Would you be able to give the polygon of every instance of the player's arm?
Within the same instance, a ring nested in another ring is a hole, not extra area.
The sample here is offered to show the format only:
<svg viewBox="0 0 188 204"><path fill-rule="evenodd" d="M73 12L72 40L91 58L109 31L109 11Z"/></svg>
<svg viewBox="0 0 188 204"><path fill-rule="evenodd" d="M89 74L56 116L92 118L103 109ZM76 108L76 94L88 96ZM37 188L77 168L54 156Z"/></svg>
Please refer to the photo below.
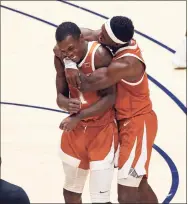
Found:
<svg viewBox="0 0 188 204"><path fill-rule="evenodd" d="M113 62L107 67L109 68L104 67L94 72L89 76L88 77L83 74L81 74L81 91L93 91L103 89L113 85L120 81L122 79L124 79L130 81L134 81L138 79L142 76L143 73L145 68L141 62L137 59L134 57L129 57L124 57L115 61L111 61Z"/></svg>
<svg viewBox="0 0 188 204"><path fill-rule="evenodd" d="M68 85L66 79L64 68L64 64L62 63L58 57L54 56L54 65L56 69L56 84L57 96L56 100L57 104L59 107L60 108L67 111L71 113L77 113L80 109L80 101L77 99L69 99L69 92Z"/></svg>
<svg viewBox="0 0 188 204"><path fill-rule="evenodd" d="M60 128L68 131L74 129L79 121L89 117L91 117L95 116L99 114L103 114L105 112L115 104L116 94L116 88L117 87L113 86L102 91L100 100L99 100L94 104L87 108L82 110L76 114L69 117L63 120L61 124L60 123ZM108 50L107 50L101 46L97 51L95 55L95 67L99 69L100 71L100 67L107 66L109 65L112 59L112 57Z"/></svg>
<svg viewBox="0 0 188 204"><path fill-rule="evenodd" d="M97 102L86 109L81 110L78 114L77 117L82 120L83 119L90 117L97 116L95 115L101 114L105 112L115 104L116 93L116 89L115 86L112 86L104 90L101 90L103 91L98 93L101 94L101 99L97 101ZM111 63L112 57L110 52L105 48L101 46L100 46L96 52L95 55L95 66L98 71L99 69L100 71L101 67L107 66Z"/></svg>
<svg viewBox="0 0 188 204"><path fill-rule="evenodd" d="M80 28L81 32L82 33L85 40L88 41L98 41L98 35L100 31L101 30L93 30L86 28Z"/></svg>
<svg viewBox="0 0 188 204"><path fill-rule="evenodd" d="M86 109L80 111L80 112L75 116L79 118L79 120L82 120L86 118L95 116L101 114L103 114L105 112L115 104L116 92L115 86L107 90L105 90L105 95L98 101L97 102Z"/></svg>
<svg viewBox="0 0 188 204"><path fill-rule="evenodd" d="M56 100L57 104L59 107L60 108L64 110L67 110L68 98L68 92L69 92L68 88L68 84L67 84L64 70L64 66L63 64L58 57L54 56L54 64L56 71L56 86L57 96Z"/></svg>

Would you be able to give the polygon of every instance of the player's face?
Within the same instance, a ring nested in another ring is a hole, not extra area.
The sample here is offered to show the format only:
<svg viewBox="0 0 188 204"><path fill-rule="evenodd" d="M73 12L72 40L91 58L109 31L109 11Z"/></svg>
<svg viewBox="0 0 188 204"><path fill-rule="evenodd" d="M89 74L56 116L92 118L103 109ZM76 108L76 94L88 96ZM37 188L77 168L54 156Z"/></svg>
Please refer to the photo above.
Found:
<svg viewBox="0 0 188 204"><path fill-rule="evenodd" d="M63 41L57 43L59 48L60 48L62 55L62 56L67 57L73 61L77 63L78 62L79 62L83 55L82 53L83 53L82 45L83 43L83 38L81 37L78 39L76 39L71 36L67 36Z"/></svg>
<svg viewBox="0 0 188 204"><path fill-rule="evenodd" d="M102 44L110 47L114 47L116 44L116 43L112 41L107 32L105 28L104 23L101 28L101 31L99 35L98 41Z"/></svg>

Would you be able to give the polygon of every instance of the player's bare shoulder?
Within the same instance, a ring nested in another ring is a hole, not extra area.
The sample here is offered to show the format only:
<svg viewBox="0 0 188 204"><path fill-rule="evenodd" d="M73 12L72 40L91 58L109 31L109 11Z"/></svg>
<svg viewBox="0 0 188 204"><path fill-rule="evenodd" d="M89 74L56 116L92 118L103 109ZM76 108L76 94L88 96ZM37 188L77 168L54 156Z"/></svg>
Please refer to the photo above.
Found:
<svg viewBox="0 0 188 204"><path fill-rule="evenodd" d="M113 57L111 53L108 48L107 48L102 45L100 45L95 54L94 61L96 70L98 68L104 67L108 67L112 60L112 56Z"/></svg>

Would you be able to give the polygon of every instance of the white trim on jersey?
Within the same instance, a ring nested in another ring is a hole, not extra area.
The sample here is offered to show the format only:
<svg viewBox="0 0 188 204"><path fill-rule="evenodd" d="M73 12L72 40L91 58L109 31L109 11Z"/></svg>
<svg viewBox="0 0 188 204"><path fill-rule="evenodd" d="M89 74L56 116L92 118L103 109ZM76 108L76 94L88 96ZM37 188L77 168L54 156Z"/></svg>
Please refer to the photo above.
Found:
<svg viewBox="0 0 188 204"><path fill-rule="evenodd" d="M120 52L124 50L131 49L132 50L137 49L138 46L137 43L135 45L131 45L118 49L115 53L115 55Z"/></svg>
<svg viewBox="0 0 188 204"><path fill-rule="evenodd" d="M115 59L116 60L126 56L130 56L135 57L145 64L145 63L141 58L134 54L130 53L126 53Z"/></svg>
<svg viewBox="0 0 188 204"><path fill-rule="evenodd" d="M64 163L66 163L71 166L78 168L79 165L81 160L78 159L69 155L62 151L62 149L59 150L59 155L61 159Z"/></svg>
<svg viewBox="0 0 188 204"><path fill-rule="evenodd" d="M121 81L129 85L134 86L139 85L143 80L145 75L145 71L142 77L138 82L134 82L133 84L133 82L129 82L123 79L121 79Z"/></svg>
<svg viewBox="0 0 188 204"><path fill-rule="evenodd" d="M114 136L113 134L113 138L110 151L109 152L106 157L102 160L96 161L91 161L90 163L90 167L91 171L96 170L100 170L107 169L111 168L112 164L114 167L114 157L115 153L114 142Z"/></svg>
<svg viewBox="0 0 188 204"><path fill-rule="evenodd" d="M118 179L123 179L128 177L129 173L130 170L135 157L136 148L137 144L137 136L135 139L134 145L132 149L128 159L124 164L122 168L118 170Z"/></svg>
<svg viewBox="0 0 188 204"><path fill-rule="evenodd" d="M145 165L147 160L147 135L145 121L144 124L144 129L142 141L142 145L141 154L136 164L135 168L134 168L136 172L139 176L141 175L145 175L146 173Z"/></svg>
<svg viewBox="0 0 188 204"><path fill-rule="evenodd" d="M102 44L97 44L94 49L92 53L92 57L91 62L92 70L95 71L95 66L94 57L97 50L101 45Z"/></svg>
<svg viewBox="0 0 188 204"><path fill-rule="evenodd" d="M142 82L144 78L145 72L144 73L141 79L137 82L129 82L123 79L121 79L121 81L129 85L134 86L138 85ZM145 63L141 58L134 54L128 53L121 55L120 57L116 58L116 60L126 56L130 56L134 57L138 59L145 64Z"/></svg>
<svg viewBox="0 0 188 204"><path fill-rule="evenodd" d="M144 123L144 129L142 141L142 146L141 153L135 166L134 169L136 172L138 176L142 176L146 174L145 163L146 165L147 159L147 134L145 122ZM118 179L123 179L128 178L132 164L135 158L136 152L137 142L137 135L136 137L133 148L132 149L130 155L128 159L124 164L122 168L118 170Z"/></svg>
<svg viewBox="0 0 188 204"><path fill-rule="evenodd" d="M87 57L94 42L93 40L92 42L88 42L88 49L86 54L84 58L78 65L78 67L81 67L84 63Z"/></svg>

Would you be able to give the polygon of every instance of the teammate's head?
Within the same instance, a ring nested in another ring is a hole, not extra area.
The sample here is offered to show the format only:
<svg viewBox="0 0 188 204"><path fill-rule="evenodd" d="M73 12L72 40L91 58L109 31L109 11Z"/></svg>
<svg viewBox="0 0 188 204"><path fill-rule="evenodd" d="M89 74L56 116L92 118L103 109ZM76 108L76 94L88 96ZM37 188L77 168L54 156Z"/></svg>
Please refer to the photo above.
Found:
<svg viewBox="0 0 188 204"><path fill-rule="evenodd" d="M101 32L99 36L99 42L106 45L110 47L118 47L123 45L129 42L132 38L134 34L134 27L132 22L129 18L122 16L114 16L113 18L109 19L108 19L106 23L102 25Z"/></svg>
<svg viewBox="0 0 188 204"><path fill-rule="evenodd" d="M56 34L55 35L58 47L59 47L61 51L63 56L66 57L70 58L71 60L75 62L79 62L82 57L83 57L85 42L82 35L80 30L78 26L74 23L70 22L62 22L64 23L60 24L56 30Z"/></svg>

